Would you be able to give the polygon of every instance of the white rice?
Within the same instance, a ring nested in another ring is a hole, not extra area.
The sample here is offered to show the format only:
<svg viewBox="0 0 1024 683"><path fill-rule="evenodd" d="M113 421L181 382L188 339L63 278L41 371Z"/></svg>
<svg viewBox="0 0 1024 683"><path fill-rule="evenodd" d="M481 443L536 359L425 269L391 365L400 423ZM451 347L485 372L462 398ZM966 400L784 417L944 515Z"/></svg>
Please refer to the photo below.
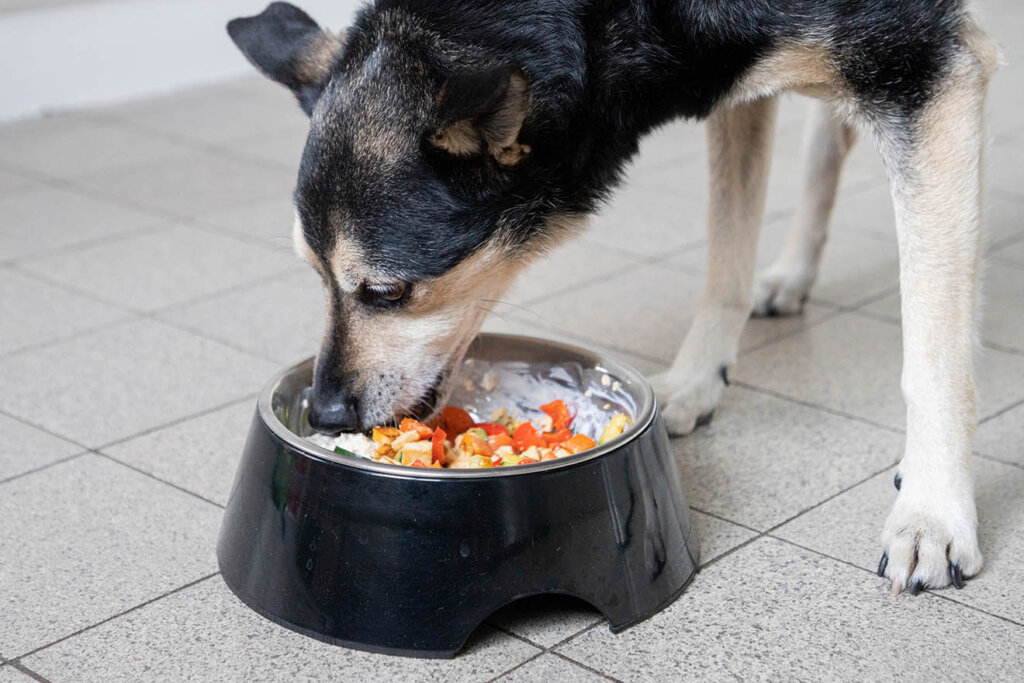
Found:
<svg viewBox="0 0 1024 683"><path fill-rule="evenodd" d="M376 445L370 438L360 433L342 433L337 436L333 436L318 433L308 436L307 440L332 452L336 446L362 457L372 459L376 453Z"/></svg>

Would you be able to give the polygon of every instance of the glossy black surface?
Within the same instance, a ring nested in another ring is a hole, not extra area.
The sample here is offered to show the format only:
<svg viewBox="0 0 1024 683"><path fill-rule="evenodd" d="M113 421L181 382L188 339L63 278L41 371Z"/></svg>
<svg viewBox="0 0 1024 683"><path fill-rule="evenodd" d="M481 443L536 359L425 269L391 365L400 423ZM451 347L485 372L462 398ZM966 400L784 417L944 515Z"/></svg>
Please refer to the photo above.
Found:
<svg viewBox="0 0 1024 683"><path fill-rule="evenodd" d="M268 427L266 412L257 410L222 527L217 556L227 585L249 606L278 623L323 640L361 649L424 657L442 657L455 655L475 628L496 609L519 598L540 593L563 593L584 599L604 614L615 632L643 620L669 604L680 594L697 567L697 546L667 436L651 404L652 414L619 447L553 467L505 468L494 476L455 477L394 467L381 471L351 465L352 458L325 457L327 452L298 447L298 442Z"/></svg>

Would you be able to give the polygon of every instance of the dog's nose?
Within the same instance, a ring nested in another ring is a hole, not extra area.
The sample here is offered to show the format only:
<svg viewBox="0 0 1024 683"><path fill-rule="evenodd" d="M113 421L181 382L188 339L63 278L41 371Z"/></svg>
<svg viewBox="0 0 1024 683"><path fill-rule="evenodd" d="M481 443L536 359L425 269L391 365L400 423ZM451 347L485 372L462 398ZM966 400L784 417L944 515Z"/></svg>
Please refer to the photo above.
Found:
<svg viewBox="0 0 1024 683"><path fill-rule="evenodd" d="M357 403L355 398L346 392L328 397L318 397L315 390L310 402L310 409L308 420L311 427L318 431L331 434L335 434L346 431L354 431L360 428L360 422Z"/></svg>

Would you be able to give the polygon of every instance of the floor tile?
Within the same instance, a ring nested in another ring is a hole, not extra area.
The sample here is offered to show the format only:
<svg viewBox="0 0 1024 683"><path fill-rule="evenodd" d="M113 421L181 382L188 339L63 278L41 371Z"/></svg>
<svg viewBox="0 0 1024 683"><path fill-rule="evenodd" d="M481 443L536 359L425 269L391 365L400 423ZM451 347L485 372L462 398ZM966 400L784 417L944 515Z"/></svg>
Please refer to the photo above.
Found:
<svg viewBox="0 0 1024 683"><path fill-rule="evenodd" d="M755 536L756 532L746 528L697 511L691 511L691 518L696 528L700 554L699 560L701 565L705 565L723 554Z"/></svg>
<svg viewBox="0 0 1024 683"><path fill-rule="evenodd" d="M0 268L0 320L5 322L0 328L0 355L69 336L80 332L99 327L130 315L124 310L100 303L62 288L25 275L9 268Z"/></svg>
<svg viewBox="0 0 1024 683"><path fill-rule="evenodd" d="M129 129L122 126L106 125L80 117L41 118L0 128L0 160L53 177L69 178L135 164L158 162L180 157L190 152L189 148L150 134Z"/></svg>
<svg viewBox="0 0 1024 683"><path fill-rule="evenodd" d="M1015 136L1001 138L998 144L991 144L986 151L984 180L988 187L997 188L1020 199L1024 199L1024 190L1018 170L1018 162L1024 152L1024 139ZM1013 105L1017 115L1024 114L1024 102L1020 102Z"/></svg>
<svg viewBox="0 0 1024 683"><path fill-rule="evenodd" d="M555 654L548 653L541 656L504 675L496 680L502 683L533 683L541 681L564 683L588 683L608 680Z"/></svg>
<svg viewBox="0 0 1024 683"><path fill-rule="evenodd" d="M979 519L979 544L986 563L981 574L968 582L963 590L942 590L941 595L1020 623L1024 617L1024 599L1019 588L1024 582L1024 566L1020 561L1024 548L1024 469L976 458L973 463ZM879 536L896 494L892 484L895 470L890 470L797 519L775 532L777 536L870 570L876 568L881 549Z"/></svg>
<svg viewBox="0 0 1024 683"><path fill-rule="evenodd" d="M999 192L987 191L983 206L983 233L986 245L992 245L1006 242L1015 238L1024 237L1024 196L1018 198Z"/></svg>
<svg viewBox="0 0 1024 683"><path fill-rule="evenodd" d="M836 680L893 679L905 675L922 680L977 680L980 672L1010 672L1024 667L1024 649L1018 646L1021 628L931 595L891 597L875 575L772 539L763 539L733 554L698 575L692 587L668 609L649 620L616 636L596 628L563 646L558 651L590 667L623 681L677 681L688 674L703 680L819 680L823 675Z"/></svg>
<svg viewBox="0 0 1024 683"><path fill-rule="evenodd" d="M704 277L672 267L649 265L637 267L631 270L559 295L548 300L532 302L527 308L537 321L553 330L589 339L602 344L624 349L669 363L673 360L689 326L704 287ZM830 314L829 310L819 306L809 306L804 317L750 321L741 340L741 349L751 349L800 330Z"/></svg>
<svg viewBox="0 0 1024 683"><path fill-rule="evenodd" d="M1024 403L992 418L980 424L975 435L974 448L979 452L1009 462L1014 462L1024 467Z"/></svg>
<svg viewBox="0 0 1024 683"><path fill-rule="evenodd" d="M22 175L6 169L0 168L0 197L19 194L24 192L34 187L39 187L39 184L31 179Z"/></svg>
<svg viewBox="0 0 1024 683"><path fill-rule="evenodd" d="M655 360L603 345L593 340L551 329L548 320L535 314L530 311L504 305L496 307L483 324L482 331L501 334L509 334L540 338L585 348L621 361L630 365L643 374L647 375L656 373L666 369L666 364Z"/></svg>
<svg viewBox="0 0 1024 683"><path fill-rule="evenodd" d="M738 367L735 378L742 382L899 429L905 425L905 410L900 389L900 377L902 365L902 338L899 326L852 314L836 317L747 355ZM1024 356L988 349L977 359L975 376L979 398L979 418L983 418L1009 406L1024 398Z"/></svg>
<svg viewBox="0 0 1024 683"><path fill-rule="evenodd" d="M0 408L31 423L91 447L109 443L254 393L278 366L177 329L156 322L144 321L123 325L39 349L0 359Z"/></svg>
<svg viewBox="0 0 1024 683"><path fill-rule="evenodd" d="M125 234L153 225L160 220L148 213L68 191L46 187L0 198L0 214L4 221L4 229L0 231L0 260L11 260L50 250L83 244L103 238Z"/></svg>
<svg viewBox="0 0 1024 683"><path fill-rule="evenodd" d="M469 648L453 660L429 660L371 654L325 644L278 626L249 610L231 594L219 577L214 577L26 658L25 665L54 681L100 680L114 682L179 680L269 682L286 681L486 681L539 653L537 649L517 639L485 627L472 638Z"/></svg>
<svg viewBox="0 0 1024 683"><path fill-rule="evenodd" d="M541 301L590 281L604 279L618 272L637 266L641 262L634 256L625 255L602 244L590 242L585 237L573 240L557 248L553 253L541 257L520 274L510 290L501 300L517 304L527 304L533 301Z"/></svg>
<svg viewBox="0 0 1024 683"><path fill-rule="evenodd" d="M895 243L853 230L837 229L831 233L823 255L818 278L810 293L811 300L832 305L852 305L897 286L899 281L898 251ZM789 224L788 219L766 223L760 236L756 270L761 273L771 266L783 247ZM672 257L669 262L694 270L706 271L707 251L702 247Z"/></svg>
<svg viewBox="0 0 1024 683"><path fill-rule="evenodd" d="M98 456L88 455L0 485L0 514L6 522L0 528L0 546L19 550L0 554L0 600L5 617L0 622L0 649L7 656L19 656L217 570L213 551L221 512L218 508Z"/></svg>
<svg viewBox="0 0 1024 683"><path fill-rule="evenodd" d="M31 683L34 679L22 673L12 666L2 665L4 666L0 666L0 683Z"/></svg>
<svg viewBox="0 0 1024 683"><path fill-rule="evenodd" d="M178 216L194 217L213 211L235 207L250 202L289 197L295 185L294 175L286 170L265 164L249 163L202 151L195 151L186 156L167 162L132 166L80 178L76 182L102 194Z"/></svg>
<svg viewBox="0 0 1024 683"><path fill-rule="evenodd" d="M1008 243L991 253L990 262L997 263L1003 263L1024 268L1024 232L1021 232L1021 238ZM1024 212L1024 205L1022 203L1020 211Z"/></svg>
<svg viewBox="0 0 1024 683"><path fill-rule="evenodd" d="M308 126L293 125L277 131L265 132L224 143L222 147L241 157L258 159L268 162L278 164L291 171L297 175L300 161L302 156L308 135Z"/></svg>
<svg viewBox="0 0 1024 683"><path fill-rule="evenodd" d="M588 241L602 245L612 253L628 253L645 258L663 257L670 251L699 242L706 237L706 213L702 206L695 207L684 193L666 191L662 188L648 190L632 180L616 192L609 201L590 222L583 234Z"/></svg>
<svg viewBox="0 0 1024 683"><path fill-rule="evenodd" d="M297 362L315 354L319 347L325 323L325 308L323 288L318 275L311 268L301 266L295 272L168 312L161 319L261 356L285 363Z"/></svg>
<svg viewBox="0 0 1024 683"><path fill-rule="evenodd" d="M256 408L256 399L252 398L145 434L104 449L104 453L130 466L173 484L221 505L227 504L236 471Z"/></svg>
<svg viewBox="0 0 1024 683"><path fill-rule="evenodd" d="M250 97L213 86L183 93L143 100L102 110L98 113L106 118L122 121L142 129L208 144L220 144L265 133L274 133L286 127L308 127L308 120L296 101L283 90L279 99Z"/></svg>
<svg viewBox="0 0 1024 683"><path fill-rule="evenodd" d="M177 225L168 225L166 229L21 263L23 267L45 277L79 289L104 300L140 311L151 311L182 303L235 286L280 274L299 265L296 257L213 232Z"/></svg>
<svg viewBox="0 0 1024 683"><path fill-rule="evenodd" d="M554 646L593 624L603 620L602 615L588 603L568 596L550 595L540 595L522 599L505 607L489 617L488 622L509 631L545 648Z"/></svg>
<svg viewBox="0 0 1024 683"><path fill-rule="evenodd" d="M1021 314L1022 291L1024 293L1024 268L1008 267L995 263L985 265L981 291L983 300L981 311L982 324L981 337L984 341L1019 350L1024 350L1024 318ZM862 310L878 315L897 322L901 320L900 297L898 292L864 306Z"/></svg>
<svg viewBox="0 0 1024 683"><path fill-rule="evenodd" d="M711 424L689 436L672 440L688 503L693 507L760 530L766 530L838 493L898 460L902 452L902 435L739 387L729 387L726 392Z"/></svg>
<svg viewBox="0 0 1024 683"><path fill-rule="evenodd" d="M0 414L0 432L3 436L0 446L0 481L47 465L82 451L81 447L71 443L5 415Z"/></svg>
<svg viewBox="0 0 1024 683"><path fill-rule="evenodd" d="M197 220L206 225L249 238L263 241L266 245L293 253L292 228L295 216L295 210L290 196L281 196L273 200L245 204L241 206L200 215Z"/></svg>

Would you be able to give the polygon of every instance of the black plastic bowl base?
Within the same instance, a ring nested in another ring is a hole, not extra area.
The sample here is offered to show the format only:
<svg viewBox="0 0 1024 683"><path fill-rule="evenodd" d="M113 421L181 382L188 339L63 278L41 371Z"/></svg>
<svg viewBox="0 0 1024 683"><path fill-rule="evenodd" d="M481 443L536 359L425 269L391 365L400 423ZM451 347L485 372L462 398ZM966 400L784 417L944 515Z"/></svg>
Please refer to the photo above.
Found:
<svg viewBox="0 0 1024 683"><path fill-rule="evenodd" d="M636 425L624 437L579 455L543 464L471 471L427 470L384 465L326 451L308 443L288 427L296 393L309 384L311 361L297 365L273 380L262 393L223 522L218 547L219 564L227 585L243 602L275 623L323 641L362 650L417 657L451 657L458 653L475 629L496 610L521 598L541 594L567 594L588 602L607 618L612 631L618 632L659 612L680 595L698 567L697 542L666 433L648 386L633 369L572 347L523 338L483 335L471 352L478 357L583 362L606 371L637 397Z"/></svg>

